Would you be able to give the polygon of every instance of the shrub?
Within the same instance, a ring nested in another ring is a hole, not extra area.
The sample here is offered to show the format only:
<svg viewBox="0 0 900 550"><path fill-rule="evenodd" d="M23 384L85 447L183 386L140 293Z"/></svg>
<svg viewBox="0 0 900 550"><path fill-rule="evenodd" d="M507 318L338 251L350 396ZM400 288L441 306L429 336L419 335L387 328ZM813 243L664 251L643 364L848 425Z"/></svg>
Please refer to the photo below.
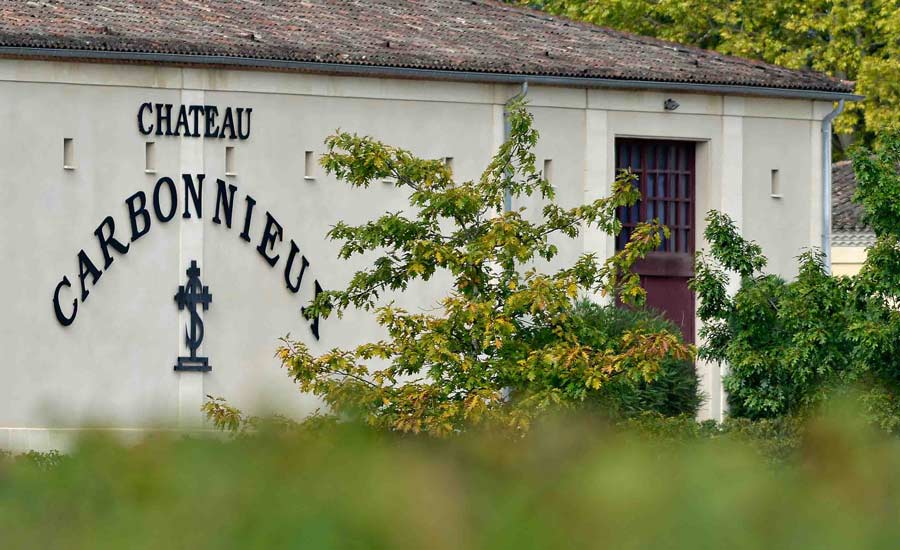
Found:
<svg viewBox="0 0 900 550"><path fill-rule="evenodd" d="M689 360L670 357L662 361L654 379L648 381L642 377L617 377L602 387L590 400L603 410L616 416L629 417L649 412L657 413L666 416L695 416L702 402L697 373L694 363ZM577 333L580 340L594 348L615 348L621 345L623 335L628 331L669 332L677 336L681 333L675 325L658 314L644 309L619 307L611 305L602 306L588 301L581 301L576 307L574 315L577 320Z"/></svg>
<svg viewBox="0 0 900 550"><path fill-rule="evenodd" d="M4 548L128 549L159 548L432 548L674 548L892 548L900 538L900 485L895 480L900 464L900 444L852 422L817 420L796 437L786 424L742 422L724 430L682 418L636 417L627 430L579 416L541 420L527 436L513 441L474 431L450 440L405 436L341 425L312 437L272 433L226 441L157 437L127 448L97 438L81 442L68 458L47 471L32 461L0 462L0 539ZM775 463L751 443L759 437L789 451Z"/></svg>
<svg viewBox="0 0 900 550"><path fill-rule="evenodd" d="M66 459L65 455L56 450L52 450L46 452L30 451L11 458L14 460L30 463L40 469L47 470L57 467Z"/></svg>

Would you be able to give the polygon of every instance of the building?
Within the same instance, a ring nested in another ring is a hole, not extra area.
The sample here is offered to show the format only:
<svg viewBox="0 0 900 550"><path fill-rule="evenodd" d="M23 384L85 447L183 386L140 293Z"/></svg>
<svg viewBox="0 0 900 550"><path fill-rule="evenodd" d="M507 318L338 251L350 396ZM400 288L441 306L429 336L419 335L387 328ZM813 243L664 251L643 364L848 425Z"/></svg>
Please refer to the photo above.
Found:
<svg viewBox="0 0 900 550"><path fill-rule="evenodd" d="M664 308L692 339L696 332L693 296L687 289L693 251L703 247L703 218L709 208L725 211L767 251L774 272L791 276L799 250L822 243L828 202L829 126L835 103L856 98L850 84L809 72L795 71L587 25L489 0L231 1L62 0L4 3L0 8L0 162L2 166L3 295L2 346L7 355L0 370L0 446L44 448L87 420L126 430L164 423L196 424L205 395L218 395L251 412L264 405L297 415L317 405L298 394L273 357L278 337L290 333L321 351L378 336L377 326L364 314L309 324L300 313L317 288L339 286L354 271L322 236L337 220L361 221L406 203L391 185L357 192L323 174L316 162L325 138L337 128L369 134L427 157L448 159L459 178L476 178L504 137L504 104L525 91L542 137L536 153L567 206L606 195L618 167L634 167L648 196L630 218L668 215L676 237L642 268L651 303ZM601 233L588 233L562 250L564 262L586 251L609 255L621 244ZM723 410L719 366L699 364L708 401L704 417L720 418ZM430 290L416 287L399 298L413 308L432 303Z"/></svg>
<svg viewBox="0 0 900 550"><path fill-rule="evenodd" d="M863 220L863 207L852 201L857 186L851 161L841 161L832 165L832 202L833 206L831 262L833 275L854 275L859 271L866 258L866 251L875 241L875 233Z"/></svg>

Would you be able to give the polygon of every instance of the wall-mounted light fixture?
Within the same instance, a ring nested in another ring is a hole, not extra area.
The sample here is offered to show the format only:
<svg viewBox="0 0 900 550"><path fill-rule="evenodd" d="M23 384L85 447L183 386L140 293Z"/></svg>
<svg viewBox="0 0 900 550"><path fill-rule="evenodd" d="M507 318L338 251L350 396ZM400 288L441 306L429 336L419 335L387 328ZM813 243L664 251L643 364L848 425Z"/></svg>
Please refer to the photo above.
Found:
<svg viewBox="0 0 900 550"><path fill-rule="evenodd" d="M665 110L669 111L673 111L677 109L680 105L678 102L671 98L669 98L665 100L663 105Z"/></svg>

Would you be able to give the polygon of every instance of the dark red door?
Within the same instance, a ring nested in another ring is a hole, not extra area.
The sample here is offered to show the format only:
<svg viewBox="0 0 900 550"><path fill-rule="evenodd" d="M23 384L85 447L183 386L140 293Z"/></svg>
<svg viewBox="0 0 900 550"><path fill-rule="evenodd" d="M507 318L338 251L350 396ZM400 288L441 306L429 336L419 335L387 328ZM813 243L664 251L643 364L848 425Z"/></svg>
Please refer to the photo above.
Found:
<svg viewBox="0 0 900 550"><path fill-rule="evenodd" d="M630 208L620 208L618 214L624 228L616 241L616 249L621 250L627 242L634 227L639 222L659 219L671 232L658 249L636 264L635 268L647 293L647 305L660 311L681 328L686 341L694 342L694 296L688 287L688 280L693 275L694 247L695 146L694 142L632 139L616 139L616 170L630 168L638 177L637 183L641 192L641 200Z"/></svg>

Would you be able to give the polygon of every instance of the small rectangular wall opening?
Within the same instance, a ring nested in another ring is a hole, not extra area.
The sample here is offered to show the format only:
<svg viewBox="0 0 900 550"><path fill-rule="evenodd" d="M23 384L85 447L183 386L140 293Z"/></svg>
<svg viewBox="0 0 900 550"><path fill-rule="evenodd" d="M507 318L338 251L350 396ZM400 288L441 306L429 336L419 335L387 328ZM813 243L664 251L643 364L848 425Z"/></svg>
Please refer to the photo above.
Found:
<svg viewBox="0 0 900 550"><path fill-rule="evenodd" d="M453 171L453 161L454 161L453 157L444 157L443 160L444 165L451 171L451 174Z"/></svg>
<svg viewBox="0 0 900 550"><path fill-rule="evenodd" d="M778 169L771 169L770 192L770 196L773 198L782 198L782 191L780 177L780 173Z"/></svg>
<svg viewBox="0 0 900 550"><path fill-rule="evenodd" d="M235 154L234 147L230 146L226 146L225 153L225 176L232 176L236 175Z"/></svg>
<svg viewBox="0 0 900 550"><path fill-rule="evenodd" d="M145 142L145 172L151 174L156 173L156 161L155 142Z"/></svg>
<svg viewBox="0 0 900 550"><path fill-rule="evenodd" d="M75 168L74 138L64 138L63 149L63 168L66 170L74 170Z"/></svg>
<svg viewBox="0 0 900 550"><path fill-rule="evenodd" d="M305 151L304 158L304 180L315 180L315 162L314 155L313 151Z"/></svg>
<svg viewBox="0 0 900 550"><path fill-rule="evenodd" d="M543 177L551 186L554 185L553 170L553 163L552 159L545 159L543 162Z"/></svg>

